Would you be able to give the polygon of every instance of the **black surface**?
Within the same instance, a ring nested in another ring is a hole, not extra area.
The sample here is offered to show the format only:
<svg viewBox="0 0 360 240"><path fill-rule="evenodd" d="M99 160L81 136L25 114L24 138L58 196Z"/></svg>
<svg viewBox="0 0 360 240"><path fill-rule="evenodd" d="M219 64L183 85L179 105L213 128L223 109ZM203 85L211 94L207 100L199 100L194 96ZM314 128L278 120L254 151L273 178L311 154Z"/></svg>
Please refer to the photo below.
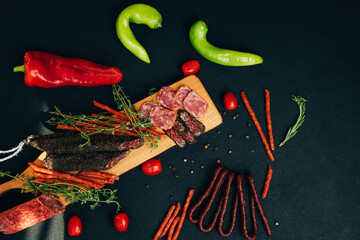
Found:
<svg viewBox="0 0 360 240"><path fill-rule="evenodd" d="M359 151L359 59L359 3L355 1L193 1L145 1L159 10L163 17L163 28L154 30L142 25L131 25L135 35L147 50L152 64L143 63L122 46L115 33L115 21L118 13L134 1L47 1L3 1L0 10L0 108L2 112L0 120L0 149L12 148L30 134L44 134L49 132L41 123L44 113L55 105L66 111L77 113L92 113L98 110L92 106L93 98L114 107L110 86L92 88L70 87L54 89L31 88L24 85L22 73L12 73L12 67L22 64L23 54L29 50L46 51L69 57L77 57L120 68L124 75L122 86L134 102L144 98L152 87L159 88L182 79L181 65L187 60L198 59L202 67L197 74L220 111L225 111L221 98L226 91L232 90L239 99L239 107L232 111L227 111L222 125L199 138L198 142L183 149L175 147L160 155L164 169L160 175L152 177L144 175L138 167L121 176L113 188L117 188L122 210L130 216L130 226L126 232L118 233L113 226L114 206L102 206L90 212L88 205L70 205L64 214L14 235L0 235L0 239L72 239L65 231L67 222L74 213L83 219L83 234L76 239L151 239L159 226L170 205L179 201L183 203L189 189L195 188L195 201L207 186L218 159L226 167L238 173L253 172L257 191L262 191L268 164L272 166L274 173L268 196L262 203L273 231L273 239L357 239L359 235L360 170ZM298 109L290 95L300 95L308 99L305 123L296 136L274 152L275 162L270 162L254 127L246 124L251 121L240 99L240 91L245 90L264 130L264 87L270 90L275 144L279 144L298 115ZM208 38L211 43L220 47L256 53L263 57L265 63L252 67L226 67L209 62L195 52L188 40L188 32L192 22L203 19L209 27ZM0 164L1 169L22 172L27 166L27 162L35 160L41 152L27 147L16 158ZM215 228L211 233L203 233L186 219L179 239L222 239ZM0 197L0 211L30 199L30 195L21 195L17 190ZM227 239L243 239L238 220L235 232ZM258 239L267 239L264 227L260 223ZM175 171L168 169L168 164L176 167ZM212 151L214 146L218 147L216 153ZM233 121L236 112L240 116ZM181 177L175 178L174 171ZM210 148L203 148L209 142Z"/></svg>

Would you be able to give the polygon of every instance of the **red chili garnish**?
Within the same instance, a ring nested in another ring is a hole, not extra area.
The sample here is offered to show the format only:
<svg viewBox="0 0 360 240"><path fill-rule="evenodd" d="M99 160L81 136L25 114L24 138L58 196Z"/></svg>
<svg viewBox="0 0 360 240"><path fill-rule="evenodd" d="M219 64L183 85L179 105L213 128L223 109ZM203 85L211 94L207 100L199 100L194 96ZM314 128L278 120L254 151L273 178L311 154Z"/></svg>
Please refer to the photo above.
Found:
<svg viewBox="0 0 360 240"><path fill-rule="evenodd" d="M46 88L53 88L67 86L79 86L90 87L115 84L121 81L122 77L122 73L118 68L101 65L83 59L75 58L67 58L49 53L34 51L25 52L24 61L24 65L13 68L15 72L21 71L25 73L25 83L29 86L34 86Z"/></svg>

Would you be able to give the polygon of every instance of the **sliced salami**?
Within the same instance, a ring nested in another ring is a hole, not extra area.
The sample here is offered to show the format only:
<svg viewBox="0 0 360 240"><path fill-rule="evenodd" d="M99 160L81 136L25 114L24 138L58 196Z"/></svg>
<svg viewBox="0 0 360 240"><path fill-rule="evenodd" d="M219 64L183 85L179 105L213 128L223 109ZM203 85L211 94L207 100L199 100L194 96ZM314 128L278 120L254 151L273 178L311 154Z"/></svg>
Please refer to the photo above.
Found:
<svg viewBox="0 0 360 240"><path fill-rule="evenodd" d="M30 201L24 203L0 213L0 231L5 234L11 234L15 233L32 226L42 221L46 220L55 216L65 211L65 207L54 195L44 194Z"/></svg>
<svg viewBox="0 0 360 240"><path fill-rule="evenodd" d="M175 90L169 87L166 86L161 88L157 96L157 99L158 103L167 108L174 110L177 110L182 106L180 105L174 101Z"/></svg>
<svg viewBox="0 0 360 240"><path fill-rule="evenodd" d="M149 116L150 114L150 112L151 108L157 106L157 104L153 102L150 101L146 102L145 102L141 105L140 112L143 113L138 116L142 119Z"/></svg>
<svg viewBox="0 0 360 240"><path fill-rule="evenodd" d="M188 112L184 110L179 110L178 113L181 119L186 125L190 132L194 134L194 136L199 136L203 133L205 132L205 126L199 121L190 115L189 112Z"/></svg>
<svg viewBox="0 0 360 240"><path fill-rule="evenodd" d="M208 108L208 103L199 96L196 92L192 91L184 98L183 105L186 110L193 116L197 118L200 118L204 116Z"/></svg>
<svg viewBox="0 0 360 240"><path fill-rule="evenodd" d="M150 121L152 125L162 128L163 130L167 130L173 127L174 123L176 119L176 115L175 112L172 111L159 106L156 106L152 108L150 112Z"/></svg>
<svg viewBox="0 0 360 240"><path fill-rule="evenodd" d="M197 140L197 138L189 131L186 132L186 133L182 135L182 138L185 139L186 142L190 144L194 144Z"/></svg>
<svg viewBox="0 0 360 240"><path fill-rule="evenodd" d="M178 117L177 118L174 124L173 128L177 131L179 135L183 135L187 130L187 128L185 124L181 119L182 118Z"/></svg>
<svg viewBox="0 0 360 240"><path fill-rule="evenodd" d="M184 85L185 86L181 86L176 92L174 96L174 101L181 106L183 106L183 102L185 98L192 90L188 87Z"/></svg>

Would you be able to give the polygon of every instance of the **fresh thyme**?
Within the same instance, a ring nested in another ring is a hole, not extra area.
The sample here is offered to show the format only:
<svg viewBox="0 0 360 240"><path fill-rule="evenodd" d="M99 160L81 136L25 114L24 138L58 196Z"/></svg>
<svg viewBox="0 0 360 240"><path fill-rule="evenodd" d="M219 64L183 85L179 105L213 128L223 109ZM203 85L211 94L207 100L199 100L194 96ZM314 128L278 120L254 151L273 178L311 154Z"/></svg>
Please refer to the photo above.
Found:
<svg viewBox="0 0 360 240"><path fill-rule="evenodd" d="M42 183L36 182L35 178L28 178L23 175L11 175L11 171L4 171L0 170L0 177L9 177L14 179L19 179L25 183L21 191L23 193L33 192L36 195L44 194L61 195L66 199L64 200L74 203L78 203L82 204L91 203L90 208L92 210L96 207L104 203L109 204L116 204L117 208L117 213L120 209L120 204L116 201L117 197L115 194L117 190L105 189L96 189L92 188L90 189L70 183L57 182L51 183Z"/></svg>
<svg viewBox="0 0 360 240"><path fill-rule="evenodd" d="M133 130L147 143L148 143L151 149L156 149L158 146L158 142L161 138L158 136L154 137L154 135L150 132L144 132L143 129L149 128L153 127L149 121L149 117L142 118L139 116L143 113L138 112L132 104L129 98L125 94L121 86L117 84L112 85L113 95L114 100L117 104L118 111L124 111L130 121L132 126L137 127ZM156 88L152 88L149 93L150 95Z"/></svg>
<svg viewBox="0 0 360 240"><path fill-rule="evenodd" d="M293 97L292 100L296 102L298 104L299 110L299 115L296 122L295 123L288 131L286 135L284 140L280 143L279 147L283 146L288 140L295 136L298 131L298 130L302 125L305 119L305 104L308 100L305 99L299 96L298 97L294 96L291 97Z"/></svg>

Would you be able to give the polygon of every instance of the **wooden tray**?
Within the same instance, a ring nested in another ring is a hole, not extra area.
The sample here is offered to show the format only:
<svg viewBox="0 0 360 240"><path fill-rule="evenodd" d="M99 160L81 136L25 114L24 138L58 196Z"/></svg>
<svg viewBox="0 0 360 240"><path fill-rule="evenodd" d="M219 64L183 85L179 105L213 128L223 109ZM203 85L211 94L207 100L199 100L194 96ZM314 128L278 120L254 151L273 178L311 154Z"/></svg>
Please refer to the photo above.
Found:
<svg viewBox="0 0 360 240"><path fill-rule="evenodd" d="M166 136L158 141L158 148L154 150L146 145L138 149L132 150L130 154L109 170L105 171L119 176L135 167L167 150L176 144L169 138ZM205 126L206 132L216 127L222 123L222 117L204 87L199 78L194 75L191 75L169 86L176 90L184 84L199 94L209 105L209 107L204 117L199 119ZM17 180L7 182L0 185L0 196L4 193L12 189L21 188L23 183L21 180L15 179ZM142 103L156 99L157 93L156 93L134 104L135 108L139 109ZM46 156L46 152L44 152L33 162L39 166L43 166L43 160ZM34 177L34 172L32 168L28 167L23 173L26 177ZM64 205L71 204L60 197L60 199Z"/></svg>

